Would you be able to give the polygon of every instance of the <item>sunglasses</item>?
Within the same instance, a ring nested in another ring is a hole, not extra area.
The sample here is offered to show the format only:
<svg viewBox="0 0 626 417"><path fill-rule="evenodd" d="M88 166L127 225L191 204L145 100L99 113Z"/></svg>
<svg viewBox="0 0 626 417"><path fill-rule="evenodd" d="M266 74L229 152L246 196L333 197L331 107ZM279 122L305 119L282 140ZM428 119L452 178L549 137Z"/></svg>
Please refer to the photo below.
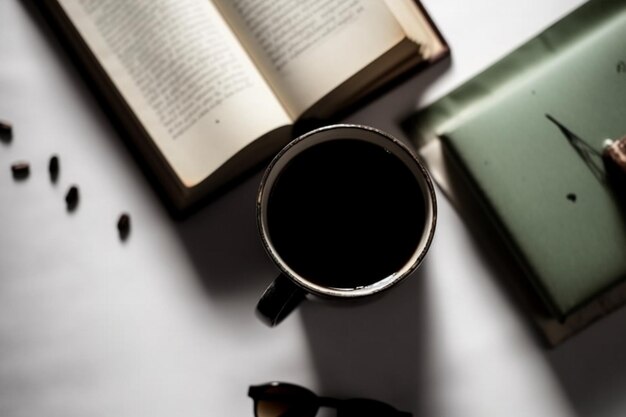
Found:
<svg viewBox="0 0 626 417"><path fill-rule="evenodd" d="M248 394L254 401L255 417L314 417L322 406L337 409L337 417L412 417L411 413L399 411L387 404L379 401L367 399L338 399L318 396L306 388L291 384L279 382L272 382L267 384L250 387Z"/></svg>

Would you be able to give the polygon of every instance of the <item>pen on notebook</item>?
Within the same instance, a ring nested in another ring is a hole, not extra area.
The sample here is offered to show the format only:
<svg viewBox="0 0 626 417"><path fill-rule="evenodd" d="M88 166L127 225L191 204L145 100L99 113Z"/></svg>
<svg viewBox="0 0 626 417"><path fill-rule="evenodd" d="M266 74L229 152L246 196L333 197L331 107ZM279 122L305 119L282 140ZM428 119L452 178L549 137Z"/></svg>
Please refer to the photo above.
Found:
<svg viewBox="0 0 626 417"><path fill-rule="evenodd" d="M618 140L606 139L603 144L602 158L606 171L607 179L612 186L621 192L622 196L626 198L626 136L625 136Z"/></svg>

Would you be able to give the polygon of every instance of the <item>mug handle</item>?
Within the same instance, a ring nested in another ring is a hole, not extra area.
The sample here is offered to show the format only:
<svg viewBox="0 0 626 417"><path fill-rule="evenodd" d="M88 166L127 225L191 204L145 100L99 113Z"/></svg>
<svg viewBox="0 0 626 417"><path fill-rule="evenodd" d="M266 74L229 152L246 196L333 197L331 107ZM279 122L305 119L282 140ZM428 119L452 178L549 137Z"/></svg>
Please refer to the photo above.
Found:
<svg viewBox="0 0 626 417"><path fill-rule="evenodd" d="M282 273L269 285L258 302L256 309L256 313L260 320L269 326L274 327L290 314L306 297L307 292L296 284Z"/></svg>

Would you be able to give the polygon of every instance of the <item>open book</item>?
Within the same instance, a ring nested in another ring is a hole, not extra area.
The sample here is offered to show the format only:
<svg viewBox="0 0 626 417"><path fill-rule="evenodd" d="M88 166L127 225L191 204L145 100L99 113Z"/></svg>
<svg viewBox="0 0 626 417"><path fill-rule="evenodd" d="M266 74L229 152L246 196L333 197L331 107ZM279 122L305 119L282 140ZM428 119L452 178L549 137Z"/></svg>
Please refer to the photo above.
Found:
<svg viewBox="0 0 626 417"><path fill-rule="evenodd" d="M124 2L113 0L54 0L41 3L91 77L176 208L181 209L220 188L230 180L269 157L291 138L291 127L299 119L324 119L358 100L394 77L418 64L433 62L447 55L448 47L420 5L412 0L349 0L304 1L276 0L269 2L253 0L157 0Z"/></svg>

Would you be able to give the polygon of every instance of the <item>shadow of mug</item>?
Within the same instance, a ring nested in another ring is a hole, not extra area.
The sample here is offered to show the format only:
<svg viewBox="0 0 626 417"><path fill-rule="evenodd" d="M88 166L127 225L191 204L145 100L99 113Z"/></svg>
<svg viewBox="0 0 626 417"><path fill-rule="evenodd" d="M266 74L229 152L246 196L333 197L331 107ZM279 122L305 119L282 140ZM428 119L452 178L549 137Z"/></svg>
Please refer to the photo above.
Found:
<svg viewBox="0 0 626 417"><path fill-rule="evenodd" d="M275 326L291 313L307 295L334 300L352 300L373 296L399 283L419 266L427 253L434 235L436 222L436 197L428 171L402 142L379 130L361 125L333 125L312 131L292 141L272 160L262 179L257 198L257 223L264 248L281 273L265 291L257 305L257 316L268 325Z"/></svg>

